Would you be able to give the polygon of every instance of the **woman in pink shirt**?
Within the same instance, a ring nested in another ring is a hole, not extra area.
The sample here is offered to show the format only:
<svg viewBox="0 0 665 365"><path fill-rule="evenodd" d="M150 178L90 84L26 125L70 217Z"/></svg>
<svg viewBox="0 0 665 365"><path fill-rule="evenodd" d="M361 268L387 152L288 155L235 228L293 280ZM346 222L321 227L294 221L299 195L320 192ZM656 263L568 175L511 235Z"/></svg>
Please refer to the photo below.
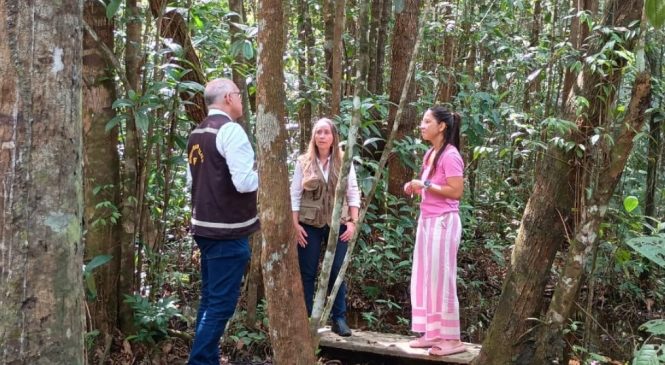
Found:
<svg viewBox="0 0 665 365"><path fill-rule="evenodd" d="M414 179L405 183L404 190L407 195L419 194L422 196L414 252L411 282L412 331L422 333L422 336L410 342L410 346L416 348L429 348L429 354L441 356L466 351L460 339L459 307L456 288L457 252L461 238L462 230L459 214L459 204L463 191L463 175L464 163L459 152L460 138L460 116L438 106L427 110L422 119L420 128L423 139L430 142L432 146L425 155L419 179Z"/></svg>

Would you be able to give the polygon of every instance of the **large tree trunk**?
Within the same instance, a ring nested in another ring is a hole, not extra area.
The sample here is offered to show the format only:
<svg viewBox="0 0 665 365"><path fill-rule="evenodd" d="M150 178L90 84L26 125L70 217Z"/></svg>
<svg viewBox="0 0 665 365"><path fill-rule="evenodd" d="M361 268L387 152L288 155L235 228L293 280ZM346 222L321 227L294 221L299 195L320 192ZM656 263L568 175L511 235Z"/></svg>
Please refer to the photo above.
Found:
<svg viewBox="0 0 665 365"><path fill-rule="evenodd" d="M100 331L102 339L112 334L117 327L119 304L121 296L118 292L118 281L120 257L119 228L116 215L120 200L119 159L117 145L118 127L106 132L106 124L113 116L112 104L115 99L112 77L105 71L112 66L106 64L103 54L95 40L86 32L83 38L83 98L86 102L83 105L84 171L83 170L85 211L84 217L85 239L85 259L88 261L99 255L111 255L111 261L94 272L96 297L89 297L90 329ZM97 1L87 0L84 7L84 20L95 32L109 49L113 49L113 22L107 19L104 6ZM103 202L109 202L113 208L105 207L96 208Z"/></svg>
<svg viewBox="0 0 665 365"><path fill-rule="evenodd" d="M539 329L539 336L533 363L562 363L565 344L563 340L563 330L572 311L579 292L587 263L598 240L599 228L609 207L609 201L621 176L632 149L634 136L643 128L646 109L649 105L651 89L649 73L640 73L636 79L627 115L618 128L620 132L613 137L611 146L605 138L599 142L587 167L595 175L588 189L593 195L580 206L581 218L575 229L570 245L566 263L545 318L545 322ZM605 130L613 130L614 125Z"/></svg>
<svg viewBox="0 0 665 365"><path fill-rule="evenodd" d="M420 15L420 0L405 0L403 10L397 14L392 46L392 61L390 91L390 100L392 104L389 111L387 131L391 131L397 114L397 108L405 82L410 61L413 54L413 45L416 41L418 33L418 19ZM399 140L410 134L419 121L416 115L416 109L409 104L415 100L416 88L416 82L409 84L407 103L402 113L402 117L395 139ZM388 178L389 182L388 191L395 196L402 193L402 185L406 176L413 176L413 171L402 163L396 155L388 161L388 168L390 172Z"/></svg>
<svg viewBox="0 0 665 365"><path fill-rule="evenodd" d="M563 223L568 221L573 203L574 189L579 188L583 192L584 186L570 186L570 176L580 172L574 170L574 155L562 153L558 147L551 146L543 159L543 167L537 169L536 183L524 213L512 257L510 267L496 312L480 354L473 364L508 364L517 359L518 363L530 363L533 353L533 338L527 333L535 323L529 322L528 318L539 317L544 287L547 281L554 256L567 235ZM620 69L625 62L619 59L615 70L608 72L609 76L605 78L585 67L570 94L564 115L568 120L577 120L579 131L571 136L579 143L586 144L594 129L602 121L606 119L603 98L608 101L613 100L614 95L601 95L602 86L609 86L609 90L615 90L619 81ZM633 21L640 19L643 0L612 0L608 5L604 25L627 26ZM576 118L576 96L585 97L590 103L589 108ZM588 54L598 53L604 44L602 37L597 37L600 41L590 47ZM623 44L629 50L630 45Z"/></svg>
<svg viewBox="0 0 665 365"><path fill-rule="evenodd" d="M0 0L0 132L0 285L0 364L84 364L84 324L81 270L83 263L82 226L83 215L81 102L82 18L82 0L64 0L57 3L47 0L22 1Z"/></svg>
<svg viewBox="0 0 665 365"><path fill-rule="evenodd" d="M285 43L283 5L281 0L264 0L259 3L258 16L259 31L258 36L257 111L257 141L259 156L258 165L261 189L259 190L260 212L264 241L262 257L262 263L268 308L268 317L272 328L280 329L269 331L276 364L312 365L316 362L312 346L312 339L308 330L307 314L303 297L302 283L299 279L299 274L296 245L294 239L288 188L288 175L286 157L285 100L283 66L283 56Z"/></svg>

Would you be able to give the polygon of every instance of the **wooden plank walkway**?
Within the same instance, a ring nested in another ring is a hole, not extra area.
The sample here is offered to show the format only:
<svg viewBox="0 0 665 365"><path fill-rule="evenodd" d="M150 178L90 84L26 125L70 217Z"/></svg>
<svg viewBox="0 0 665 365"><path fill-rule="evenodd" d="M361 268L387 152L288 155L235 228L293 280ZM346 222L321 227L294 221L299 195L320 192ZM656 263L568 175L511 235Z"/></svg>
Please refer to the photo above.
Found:
<svg viewBox="0 0 665 365"><path fill-rule="evenodd" d="M466 352L445 356L432 356L428 354L427 349L413 349L408 346L408 342L416 337L394 334L379 333L367 331L353 330L353 335L349 337L341 337L331 332L330 327L328 326L319 330L319 334L321 335L320 346L324 347L364 353L370 353L406 359L425 360L433 363L444 364L470 364L473 359L479 354L481 346L477 344L465 343L467 350Z"/></svg>

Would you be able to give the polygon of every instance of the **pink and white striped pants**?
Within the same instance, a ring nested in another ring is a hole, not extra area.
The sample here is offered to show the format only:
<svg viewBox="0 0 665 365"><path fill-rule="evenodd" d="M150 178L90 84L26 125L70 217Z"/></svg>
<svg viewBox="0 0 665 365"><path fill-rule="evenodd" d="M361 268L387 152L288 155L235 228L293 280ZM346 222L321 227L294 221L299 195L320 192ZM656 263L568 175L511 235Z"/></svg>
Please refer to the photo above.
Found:
<svg viewBox="0 0 665 365"><path fill-rule="evenodd" d="M420 217L418 223L414 253L411 281L412 326L412 332L424 333L424 340L445 339L460 340L459 306L456 287L457 261L457 251L461 238L462 230L460 218L458 212L450 212L437 217L426 218Z"/></svg>

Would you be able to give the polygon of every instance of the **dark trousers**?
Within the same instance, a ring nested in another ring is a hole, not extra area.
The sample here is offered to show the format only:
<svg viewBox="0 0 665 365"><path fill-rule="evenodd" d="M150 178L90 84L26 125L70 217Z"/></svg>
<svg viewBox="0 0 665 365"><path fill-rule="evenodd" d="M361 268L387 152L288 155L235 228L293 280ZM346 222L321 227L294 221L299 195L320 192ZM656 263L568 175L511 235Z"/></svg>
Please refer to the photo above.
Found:
<svg viewBox="0 0 665 365"><path fill-rule="evenodd" d="M213 240L198 236L194 238L201 252L201 272L202 280L200 305L197 315L195 336L190 355L188 365L218 365L220 356L219 351L219 342L228 320L232 317L239 298L241 280L251 255L248 237L232 240Z"/></svg>
<svg viewBox="0 0 665 365"><path fill-rule="evenodd" d="M311 317L315 284L318 274L319 259L322 247L324 247L327 242L330 229L328 225L321 228L317 228L306 224L301 224L307 234L306 240L308 244L304 248L298 245L298 255L306 305L308 313ZM331 292L333 286L342 265L348 247L347 242L338 240L338 242L330 277L327 294ZM346 308L345 298L346 294L346 284L343 282L340 287L334 301L331 315L333 320L341 318L345 318ZM346 231L346 225L340 225L340 235Z"/></svg>

